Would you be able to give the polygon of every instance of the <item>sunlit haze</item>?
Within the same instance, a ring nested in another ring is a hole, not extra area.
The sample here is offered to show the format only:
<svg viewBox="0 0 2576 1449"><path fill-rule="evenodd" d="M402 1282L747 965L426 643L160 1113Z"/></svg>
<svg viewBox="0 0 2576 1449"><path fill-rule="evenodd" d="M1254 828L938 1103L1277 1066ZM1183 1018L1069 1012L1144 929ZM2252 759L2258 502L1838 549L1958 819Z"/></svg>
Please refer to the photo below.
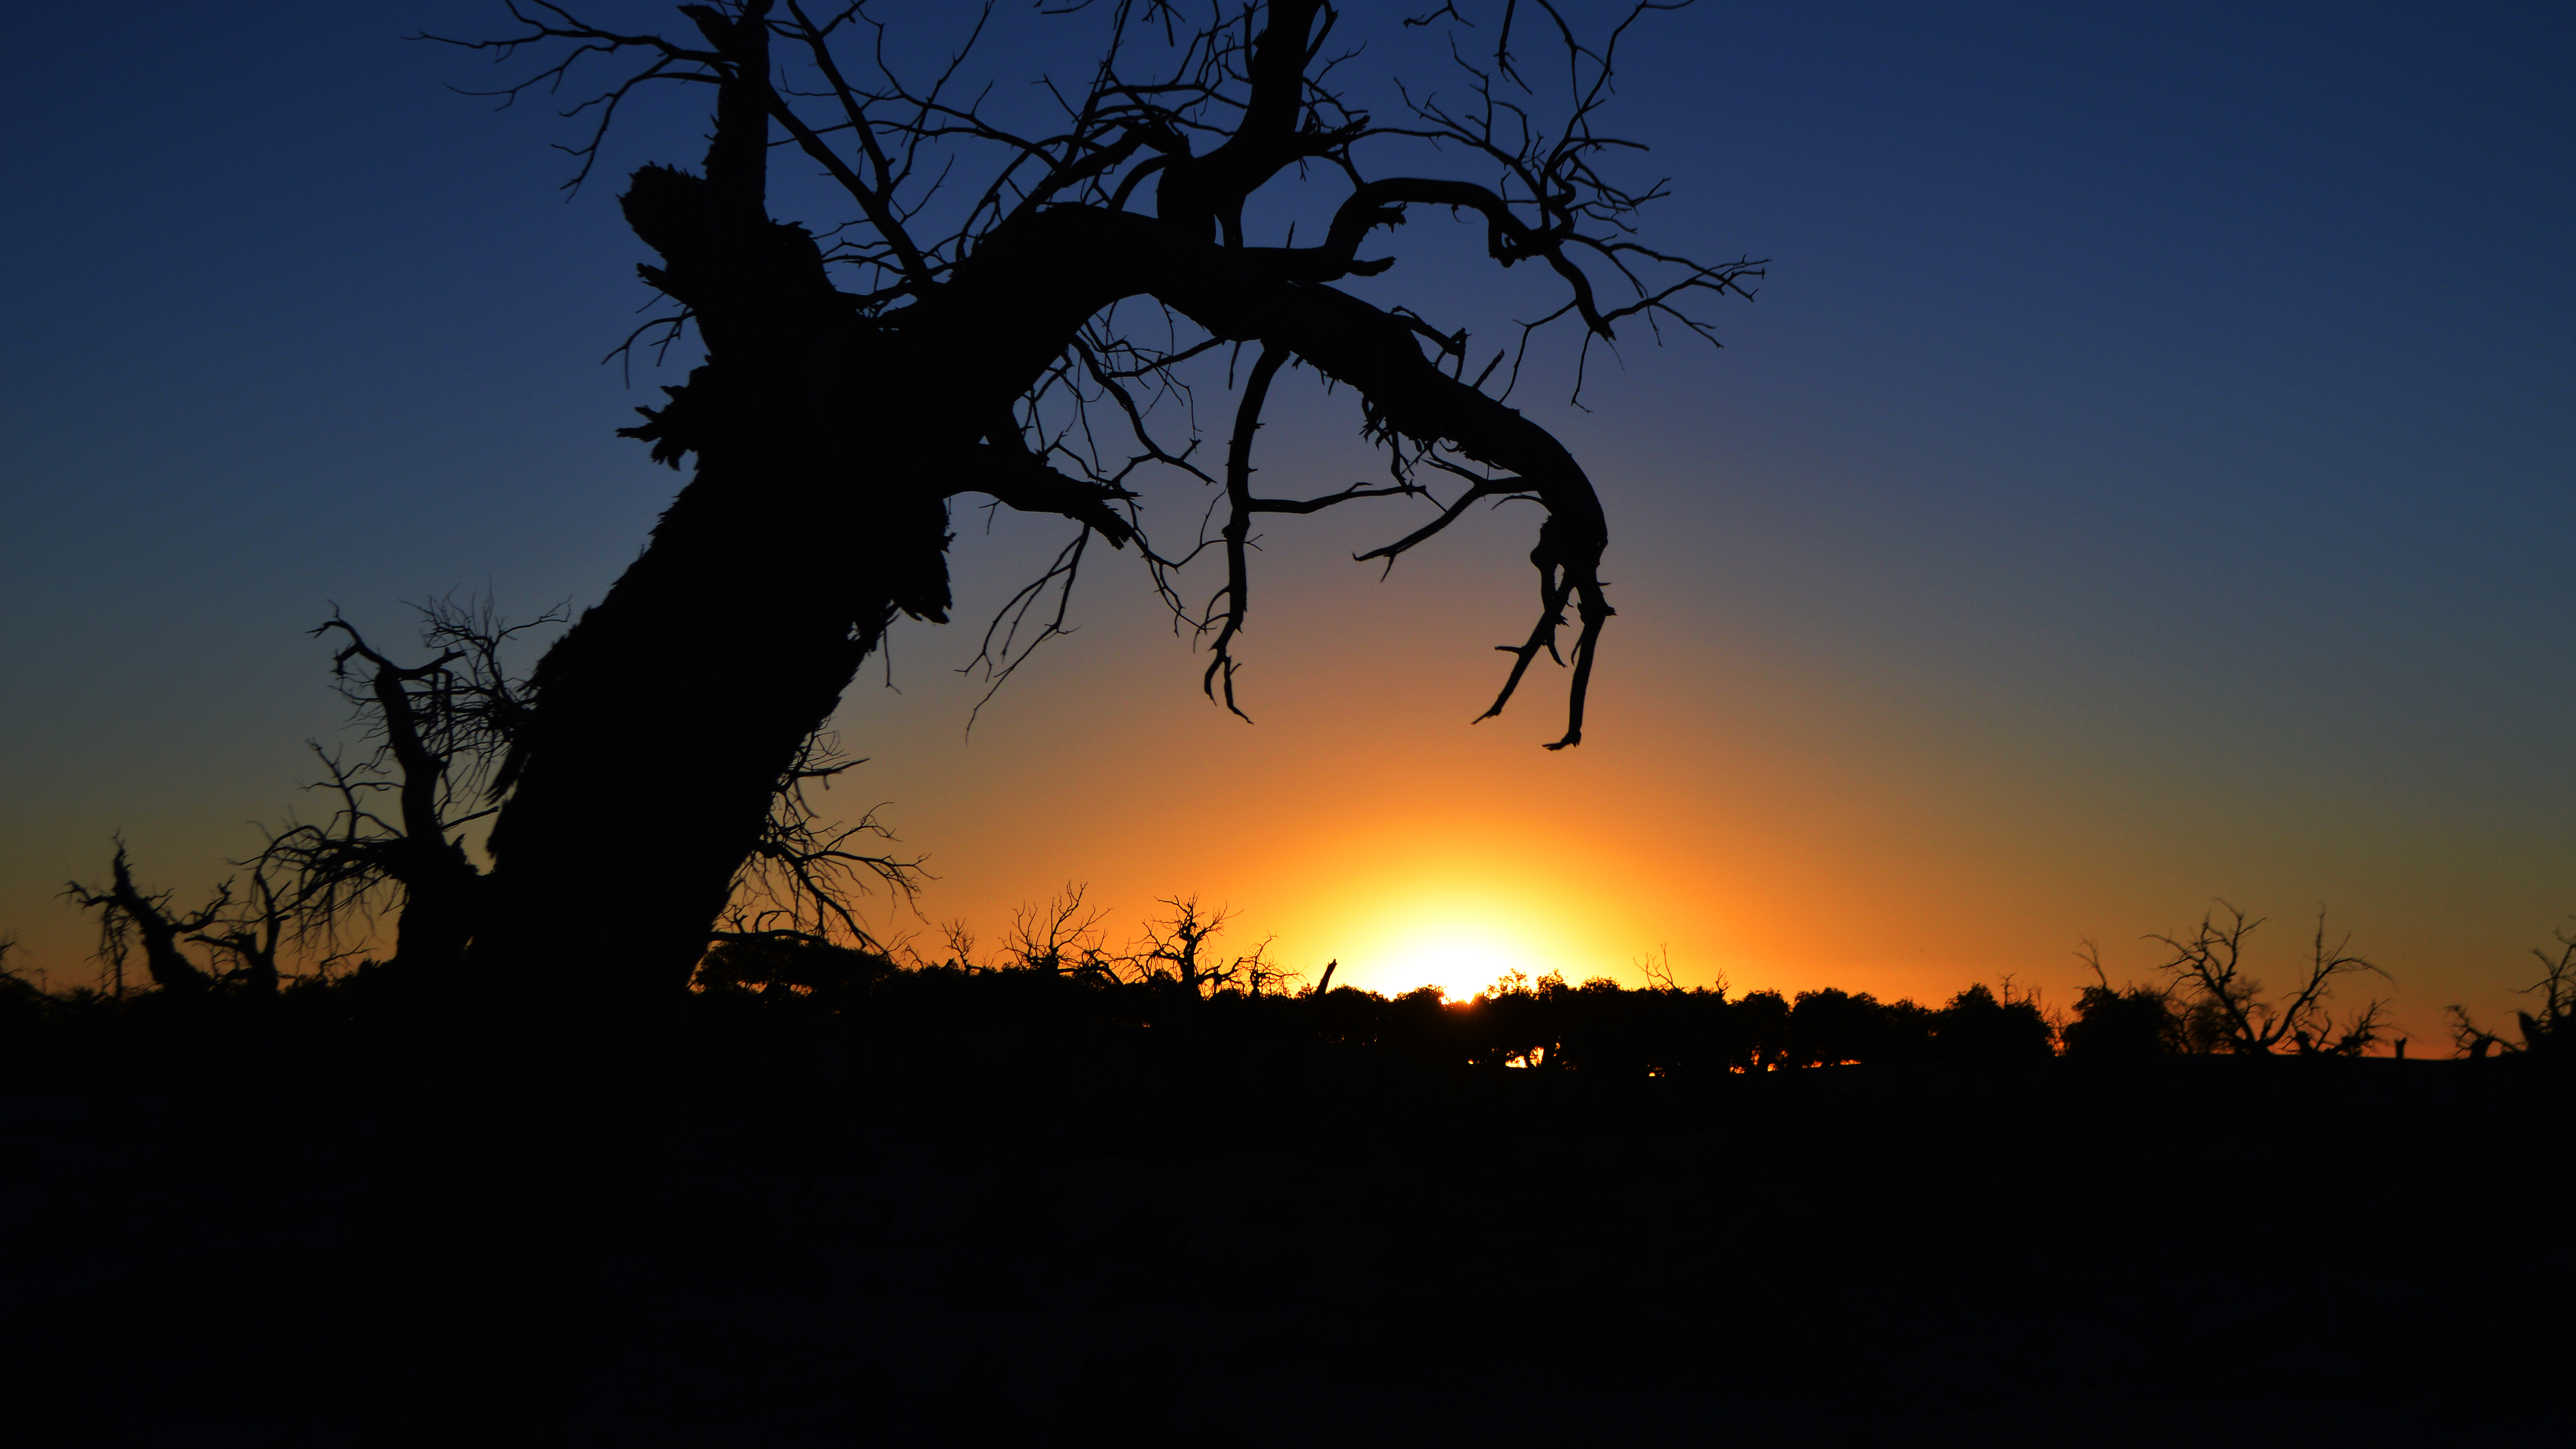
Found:
<svg viewBox="0 0 2576 1449"><path fill-rule="evenodd" d="M1500 979L1514 975L1534 979L1569 959L1569 950L1558 938L1564 934L1550 913L1526 903L1433 898L1359 919L1368 923L1349 928L1354 963L1375 978L1438 986L1450 1000L1466 1000Z"/></svg>

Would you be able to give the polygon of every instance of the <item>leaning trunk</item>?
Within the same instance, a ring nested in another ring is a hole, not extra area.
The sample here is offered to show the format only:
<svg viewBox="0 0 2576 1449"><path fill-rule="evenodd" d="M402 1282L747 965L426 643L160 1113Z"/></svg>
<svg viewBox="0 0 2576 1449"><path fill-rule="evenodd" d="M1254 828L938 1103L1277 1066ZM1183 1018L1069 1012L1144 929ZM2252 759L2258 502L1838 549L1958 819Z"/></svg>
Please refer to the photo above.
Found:
<svg viewBox="0 0 2576 1449"><path fill-rule="evenodd" d="M644 553L539 664L533 722L504 771L512 792L491 836L492 868L462 960L434 980L413 1136L392 1163L409 1344L394 1437L417 1443L550 1439L578 1346L577 1311L601 1237L634 1199L660 1031L765 820L773 789L899 609L935 614L945 604L945 510L934 492L924 504L895 471L919 442L870 418L870 341L833 296L811 239L767 220L760 196L766 122L727 92L704 180L648 167L625 200L630 221L665 260L652 279L693 307L709 358L643 434L664 458L695 452L696 475L661 521Z"/></svg>

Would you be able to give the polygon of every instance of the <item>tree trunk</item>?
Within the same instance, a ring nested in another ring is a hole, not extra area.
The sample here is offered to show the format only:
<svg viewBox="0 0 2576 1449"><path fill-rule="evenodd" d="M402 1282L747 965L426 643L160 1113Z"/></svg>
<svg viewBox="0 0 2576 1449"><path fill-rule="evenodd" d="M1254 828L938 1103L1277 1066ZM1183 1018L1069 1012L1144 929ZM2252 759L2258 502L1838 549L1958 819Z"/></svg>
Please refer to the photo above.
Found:
<svg viewBox="0 0 2576 1449"><path fill-rule="evenodd" d="M504 770L513 792L492 833L493 870L463 959L429 984L433 1047L423 1054L416 1140L396 1145L391 1171L406 1184L407 1365L389 1426L397 1443L548 1442L576 1366L579 1309L598 1249L636 1187L661 1029L765 820L774 786L900 608L937 617L946 608L945 506L902 467L924 451L923 413L894 430L873 400L871 340L829 286L813 241L763 213L766 120L728 87L703 181L648 167L624 200L633 226L665 259L654 279L695 311L709 358L643 435L698 454L697 470L636 562L539 664L532 725ZM766 38L757 24L728 28L723 42L757 52Z"/></svg>

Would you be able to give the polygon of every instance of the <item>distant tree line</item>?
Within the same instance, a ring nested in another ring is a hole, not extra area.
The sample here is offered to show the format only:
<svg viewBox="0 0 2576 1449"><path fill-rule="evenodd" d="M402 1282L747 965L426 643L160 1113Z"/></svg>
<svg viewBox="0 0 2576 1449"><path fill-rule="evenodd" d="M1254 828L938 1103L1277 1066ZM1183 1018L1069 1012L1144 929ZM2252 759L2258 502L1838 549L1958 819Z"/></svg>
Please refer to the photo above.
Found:
<svg viewBox="0 0 2576 1449"><path fill-rule="evenodd" d="M2330 999L2338 979L2382 971L2318 925L2296 990L2272 994L2243 970L2245 939L2263 922L2222 901L2190 934L2150 937L2169 948L2157 982L2113 984L2090 943L2080 955L2096 973L2066 1011L2045 1011L2037 994L1973 983L1938 1006L1830 988L1789 993L1682 987L1650 962L1647 986L1512 973L1469 1000L1452 1000L1432 985L1390 996L1332 982L1337 961L1309 985L1272 958L1268 939L1237 951L1216 945L1233 914L1177 894L1126 949L1112 949L1082 886L1072 885L1044 904L1023 907L989 950L960 922L944 928L944 957L840 943L814 930L741 928L718 933L691 983L697 999L793 1012L880 1017L996 1017L1133 1026L1218 1021L1268 1036L1382 1051L1450 1065L1651 1077L1693 1077L1860 1063L2140 1058L2174 1054L2362 1056L2387 1039L2380 1000L2338 1017ZM72 895L103 918L102 955L142 954L154 986L46 992L9 969L0 942L0 1037L19 1036L49 1020L98 1021L121 1006L156 1014L258 1021L223 1007L383 974L375 964L299 976L277 964L280 928L212 930L137 887L120 849L109 886ZM2562 931L2510 1039L2452 1007L2455 1054L2561 1053L2576 1013L2576 937ZM359 994L378 1010L402 1011L400 994L370 987ZM209 954L202 966L182 956L190 943Z"/></svg>
<svg viewBox="0 0 2576 1449"><path fill-rule="evenodd" d="M1607 977L1571 984L1560 974L1509 977L1470 1000L1451 1001L1431 985L1390 997L1350 986L1256 991L1250 979L1215 987L1153 960L1094 957L1079 970L1053 970L1020 960L979 966L954 959L903 967L876 953L796 942L722 944L711 952L695 983L702 993L767 1000L786 1008L851 1014L1058 1017L1151 1026L1180 1016L1224 1018L1254 1029L1462 1065L1666 1076L1894 1060L2046 1058L2055 1052L2055 1030L2032 998L1972 985L1939 1009L1829 989L1786 996L1765 990L1731 998L1723 989L1627 988Z"/></svg>
<svg viewBox="0 0 2576 1449"><path fill-rule="evenodd" d="M2295 991L2275 996L2244 974L2240 949L2259 921L2223 903L2189 936L2157 937L2174 951L2160 983L2113 985L2088 946L2098 979L2076 997L2071 1014L2046 1012L2036 994L1974 983L1937 1007L1834 989L1730 995L1724 987L1684 989L1650 966L1643 990L1601 976L1573 984L1561 974L1508 976L1470 1000L1451 1000L1432 985L1390 996L1321 980L1304 988L1266 959L1267 944L1223 959L1206 944L1225 920L1186 896L1167 901L1173 917L1147 929L1143 945L1124 954L1106 950L1076 887L1044 906L1022 909L1011 934L991 959L977 960L971 935L952 925L947 960L900 963L882 953L777 936L719 943L692 982L699 994L829 1014L1048 1017L1150 1025L1217 1014L1251 1028L1461 1065L1670 1077L1904 1061L2115 1059L2181 1054L2361 1056L2385 1038L2382 1001L2338 1018L2330 1005L2336 980L2378 969L2317 927L2307 970ZM2535 988L2541 1009L2520 1014L2521 1041L2461 1036L2461 1055L2561 1049L2576 999L2576 940L2569 940Z"/></svg>

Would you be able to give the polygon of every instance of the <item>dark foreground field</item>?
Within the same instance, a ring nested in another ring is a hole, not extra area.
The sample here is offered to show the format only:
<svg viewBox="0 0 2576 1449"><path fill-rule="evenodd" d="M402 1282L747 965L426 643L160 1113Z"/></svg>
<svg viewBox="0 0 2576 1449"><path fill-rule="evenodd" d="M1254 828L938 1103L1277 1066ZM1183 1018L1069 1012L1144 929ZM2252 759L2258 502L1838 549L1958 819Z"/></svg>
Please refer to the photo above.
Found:
<svg viewBox="0 0 2576 1449"><path fill-rule="evenodd" d="M575 1414L579 1444L1311 1444L2567 1442L2572 1256L2566 1087L2534 1063L2172 1057L2137 1061L1910 1062L1681 1079L1447 1065L1391 1049L1314 1041L1224 1010L1177 1010L1147 1020L1041 1014L971 1000L841 1015L743 996L694 998L679 1018L650 1203L618 1225ZM3 1105L6 1261L0 1267L0 1437L13 1444L362 1444L383 1361L361 1213L386 1052L361 1009L293 1004L268 1043L130 1012L17 1037Z"/></svg>

